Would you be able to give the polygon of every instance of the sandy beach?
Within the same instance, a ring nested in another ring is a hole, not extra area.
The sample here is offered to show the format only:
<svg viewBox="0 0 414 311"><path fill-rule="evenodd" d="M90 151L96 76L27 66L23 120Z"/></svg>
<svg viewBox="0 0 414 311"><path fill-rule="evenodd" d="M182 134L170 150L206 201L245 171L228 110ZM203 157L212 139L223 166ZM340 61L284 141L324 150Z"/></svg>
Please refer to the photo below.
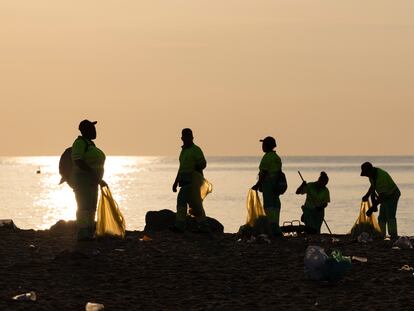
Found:
<svg viewBox="0 0 414 311"><path fill-rule="evenodd" d="M270 244L240 242L235 234L226 234L209 236L193 233L175 234L168 231L148 233L137 231L128 231L125 240L104 239L77 244L71 227L44 231L4 229L0 230L0 257L2 261L0 268L0 310L84 310L87 302L96 302L104 304L106 310L276 310L403 310L412 310L414 301L414 272L398 270L404 265L414 266L414 250L392 250L392 242L383 240L360 244L343 235L334 235L340 242L333 242L330 235L292 237L274 240ZM307 245L320 245L328 252L339 248L346 256L360 256L369 258L366 263L353 261L353 266L344 279L336 283L310 281L305 278L303 260ZM11 296L35 290L38 301L12 301ZM145 233L152 240L142 241Z"/></svg>

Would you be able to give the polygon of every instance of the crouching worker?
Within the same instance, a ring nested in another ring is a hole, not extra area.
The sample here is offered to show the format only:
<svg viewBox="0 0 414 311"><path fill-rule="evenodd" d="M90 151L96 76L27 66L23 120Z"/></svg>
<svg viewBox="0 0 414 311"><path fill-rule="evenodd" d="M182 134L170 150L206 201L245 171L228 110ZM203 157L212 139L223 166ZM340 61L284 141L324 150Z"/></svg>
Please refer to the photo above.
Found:
<svg viewBox="0 0 414 311"><path fill-rule="evenodd" d="M397 230L396 212L399 199L401 194L399 189L389 174L381 168L375 167L369 162L366 162L361 165L361 176L368 177L371 185L367 193L363 196L362 200L367 202L370 197L372 202L372 207L367 211L367 215L369 216L378 210L377 206L380 205L380 209L378 218L378 222L382 233L385 237L386 231L386 227L388 227L388 234L395 239L398 235Z"/></svg>
<svg viewBox="0 0 414 311"><path fill-rule="evenodd" d="M172 187L173 192L177 192L177 187L181 187L177 196L177 212L174 226L170 229L176 232L181 232L185 231L186 227L187 208L189 207L192 215L195 217L200 232L209 232L209 229L204 209L200 192L200 188L203 182L203 171L206 167L207 163L201 148L194 144L192 129L186 128L182 130L181 139L183 143L181 152L179 158L179 163L180 163L177 176Z"/></svg>
<svg viewBox="0 0 414 311"><path fill-rule="evenodd" d="M277 182L282 169L282 163L280 158L274 150L276 147L276 140L272 137L268 136L262 140L262 151L265 153L259 165L259 181L250 189L263 191L263 205L270 227L270 233L274 236L283 236L279 225L279 221L281 205L279 194L277 191Z"/></svg>
<svg viewBox="0 0 414 311"><path fill-rule="evenodd" d="M330 201L330 194L327 185L329 180L328 176L325 172L321 172L319 177L317 181L308 183L304 180L303 182L296 191L296 194L306 194L306 198L305 203L302 207L303 213L301 219L304 223L306 227L306 232L312 234L318 234L321 232L321 228L324 218L324 211Z"/></svg>
<svg viewBox="0 0 414 311"><path fill-rule="evenodd" d="M77 226L77 237L78 241L93 239L95 230L95 215L97 207L98 189L98 185L105 186L106 184L102 179L104 172L105 155L100 149L96 147L92 140L96 139L96 129L95 127L96 121L92 122L88 120L84 120L79 124L79 128L81 135L74 142L72 146L72 158L73 166L71 179L76 198L77 206L76 218Z"/></svg>

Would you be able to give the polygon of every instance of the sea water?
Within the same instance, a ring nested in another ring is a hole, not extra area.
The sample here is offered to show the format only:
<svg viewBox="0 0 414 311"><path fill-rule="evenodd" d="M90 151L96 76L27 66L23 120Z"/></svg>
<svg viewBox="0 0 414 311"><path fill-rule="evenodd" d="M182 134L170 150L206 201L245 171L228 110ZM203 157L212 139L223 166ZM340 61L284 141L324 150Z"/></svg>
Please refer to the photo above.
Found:
<svg viewBox="0 0 414 311"><path fill-rule="evenodd" d="M287 192L281 196L281 208L280 223L300 219L301 208L306 196L294 194L301 182L298 169L307 181L316 181L321 170L328 173L330 180L328 186L331 196L331 201L326 210L326 221L333 233L348 233L358 216L362 196L366 193L369 187L368 179L360 176L360 165L365 161L370 161L375 165L388 171L402 192L397 213L399 234L410 235L414 234L414 156L375 157L371 156L282 157L283 166L288 182ZM12 219L18 227L25 229L46 229L61 219L68 220L75 219L76 203L72 189L65 184L58 185L60 178L58 171L59 157L0 157L0 219ZM108 184L125 218L128 230L143 230L145 223L145 215L148 211L166 209L176 210L176 193L171 192L178 166L178 159L171 157L137 157L109 156L106 162L104 179ZM204 175L213 185L213 191L206 199L204 204L207 215L217 219L225 226L225 232L236 232L246 219L246 200L248 189L256 182L260 157L207 157L208 165ZM323 224L322 231L327 233L327 228Z"/></svg>

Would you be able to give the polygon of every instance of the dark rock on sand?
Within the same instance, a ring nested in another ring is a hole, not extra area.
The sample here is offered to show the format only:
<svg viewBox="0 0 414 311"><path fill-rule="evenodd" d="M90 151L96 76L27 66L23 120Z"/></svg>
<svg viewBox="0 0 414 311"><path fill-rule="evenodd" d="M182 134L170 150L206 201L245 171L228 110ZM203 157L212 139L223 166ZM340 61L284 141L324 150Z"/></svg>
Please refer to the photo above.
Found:
<svg viewBox="0 0 414 311"><path fill-rule="evenodd" d="M19 230L19 229L14 223L12 219L4 219L0 220L0 229L3 230Z"/></svg>
<svg viewBox="0 0 414 311"><path fill-rule="evenodd" d="M75 233L76 231L76 222L72 220L73 221L69 221L59 220L58 222L49 228L50 232L55 233L69 233L67 234Z"/></svg>
<svg viewBox="0 0 414 311"><path fill-rule="evenodd" d="M174 224L175 218L176 213L170 210L165 209L158 211L151 211L147 212L145 217L146 221L145 231L161 231L168 230ZM209 228L212 233L224 233L224 226L220 222L213 218L207 216L207 221L209 225ZM189 231L195 231L197 227L196 221L193 217L187 216L187 227Z"/></svg>

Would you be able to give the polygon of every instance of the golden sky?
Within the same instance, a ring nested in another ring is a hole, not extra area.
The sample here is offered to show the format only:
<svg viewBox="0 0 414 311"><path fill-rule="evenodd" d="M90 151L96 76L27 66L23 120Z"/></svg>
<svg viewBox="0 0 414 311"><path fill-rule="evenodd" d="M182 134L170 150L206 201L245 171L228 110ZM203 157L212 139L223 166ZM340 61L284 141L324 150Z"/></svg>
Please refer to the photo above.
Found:
<svg viewBox="0 0 414 311"><path fill-rule="evenodd" d="M109 155L175 155L179 152L181 127L193 127L196 143L202 147L206 155L261 155L259 139L268 135L276 137L280 155L363 155L414 154L414 0L325 0L262 0L190 0L184 1L90 0L0 0L0 155L58 155L78 136L77 125L84 117L97 121L98 137L96 143Z"/></svg>

